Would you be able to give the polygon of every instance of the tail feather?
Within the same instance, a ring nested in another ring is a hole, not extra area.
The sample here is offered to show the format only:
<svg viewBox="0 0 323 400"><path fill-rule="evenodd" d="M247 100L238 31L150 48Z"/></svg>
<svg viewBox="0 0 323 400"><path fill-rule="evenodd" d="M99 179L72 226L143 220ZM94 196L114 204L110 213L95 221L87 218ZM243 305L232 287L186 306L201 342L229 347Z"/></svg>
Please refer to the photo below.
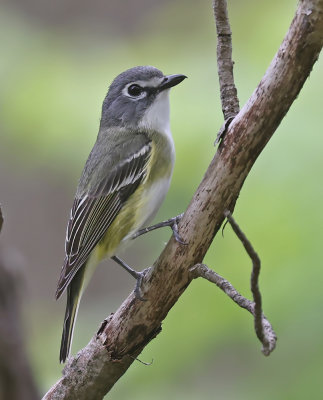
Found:
<svg viewBox="0 0 323 400"><path fill-rule="evenodd" d="M84 277L84 266L77 273L70 284L67 289L67 301L63 329L61 342L60 353L60 362L64 363L69 356L72 342L73 334L76 318L83 289Z"/></svg>

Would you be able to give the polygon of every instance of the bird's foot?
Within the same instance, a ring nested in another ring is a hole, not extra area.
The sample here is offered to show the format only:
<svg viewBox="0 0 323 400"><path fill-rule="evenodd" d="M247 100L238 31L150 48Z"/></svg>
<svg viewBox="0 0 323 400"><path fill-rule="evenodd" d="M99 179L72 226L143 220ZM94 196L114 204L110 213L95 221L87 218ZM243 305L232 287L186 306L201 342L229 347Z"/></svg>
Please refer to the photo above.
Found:
<svg viewBox="0 0 323 400"><path fill-rule="evenodd" d="M178 215L177 216L164 221L149 227L144 228L136 232L132 237L132 239L134 239L144 234L154 230L157 229L168 226L171 227L172 230L176 241L183 245L187 245L187 244L181 237L178 230L178 224L182 217L183 217L184 213Z"/></svg>
<svg viewBox="0 0 323 400"><path fill-rule="evenodd" d="M177 216L170 219L170 226L172 230L176 241L183 245L187 245L187 244L182 238L179 233L178 228L178 224L183 216L185 214L183 213Z"/></svg>
<svg viewBox="0 0 323 400"><path fill-rule="evenodd" d="M134 290L135 296L138 300L144 301L148 300L144 298L142 293L142 289L141 288L143 279L145 274L145 270L141 272L136 271L123 261L123 260L116 256L113 256L112 259L116 262L129 273L136 279L136 285Z"/></svg>
<svg viewBox="0 0 323 400"><path fill-rule="evenodd" d="M142 286L143 279L144 275L144 272L137 272L136 285L134 291L135 297L140 300L143 301L147 301L147 300L143 295L141 286Z"/></svg>

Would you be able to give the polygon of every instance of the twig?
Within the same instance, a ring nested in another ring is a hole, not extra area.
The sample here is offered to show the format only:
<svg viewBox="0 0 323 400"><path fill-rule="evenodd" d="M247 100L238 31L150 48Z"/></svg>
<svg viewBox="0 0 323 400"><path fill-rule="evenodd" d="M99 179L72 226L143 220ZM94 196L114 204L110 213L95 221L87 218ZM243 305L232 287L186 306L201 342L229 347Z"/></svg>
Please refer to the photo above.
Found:
<svg viewBox="0 0 323 400"><path fill-rule="evenodd" d="M259 289L258 282L260 271L261 262L259 257L250 242L240 228L232 216L229 210L225 210L224 214L238 238L239 238L251 260L253 265L251 276L251 290L253 295L254 303L254 322L256 334L259 339L263 344L263 351L266 356L273 350L275 346L270 351L271 347L270 339L267 338L265 332L265 327L263 326L262 309L262 303L261 294ZM276 337L274 337L275 341L276 343Z"/></svg>
<svg viewBox="0 0 323 400"><path fill-rule="evenodd" d="M232 52L232 42L231 38L232 34L228 17L227 6L226 0L213 0L213 7L217 33L217 54L218 72L220 88L220 94L224 119L226 120L237 115L240 109L237 94L237 90L234 82Z"/></svg>
<svg viewBox="0 0 323 400"><path fill-rule="evenodd" d="M263 342L264 338L263 330L261 322L262 310L262 304L261 295L258 284L258 280L260 271L260 267L261 263L258 255L255 251L253 247L232 216L233 215L227 209L224 214L238 238L239 238L245 249L252 261L253 266L251 276L251 290L253 295L255 306L254 314L255 318L255 327L256 333L260 341Z"/></svg>
<svg viewBox="0 0 323 400"><path fill-rule="evenodd" d="M190 269L191 277L196 278L201 277L215 284L236 303L236 304L250 312L255 318L256 315L256 307L255 303L247 299L238 292L231 283L221 276L212 270L208 268L205 264L196 264ZM261 318L261 323L264 334L264 340L261 340L263 346L262 350L263 354L267 356L274 350L276 343L277 338L275 333L270 323L266 317L261 313L260 320Z"/></svg>
<svg viewBox="0 0 323 400"><path fill-rule="evenodd" d="M216 145L224 135L233 119L238 113L240 109L236 86L235 86L233 73L232 46L232 42L231 38L232 34L228 17L227 6L226 0L213 0L213 8L216 25L217 35L217 55L218 73L220 88L220 95L223 115L225 121L218 134L215 143Z"/></svg>

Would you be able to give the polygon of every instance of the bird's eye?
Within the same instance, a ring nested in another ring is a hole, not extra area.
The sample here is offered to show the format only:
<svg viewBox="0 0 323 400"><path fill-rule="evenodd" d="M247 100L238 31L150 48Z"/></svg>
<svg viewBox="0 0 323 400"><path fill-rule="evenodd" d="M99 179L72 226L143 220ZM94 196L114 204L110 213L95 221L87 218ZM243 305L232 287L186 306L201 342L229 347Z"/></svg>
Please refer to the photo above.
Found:
<svg viewBox="0 0 323 400"><path fill-rule="evenodd" d="M130 96L137 97L141 95L143 93L144 89L140 86L136 84L133 84L128 87L128 93Z"/></svg>

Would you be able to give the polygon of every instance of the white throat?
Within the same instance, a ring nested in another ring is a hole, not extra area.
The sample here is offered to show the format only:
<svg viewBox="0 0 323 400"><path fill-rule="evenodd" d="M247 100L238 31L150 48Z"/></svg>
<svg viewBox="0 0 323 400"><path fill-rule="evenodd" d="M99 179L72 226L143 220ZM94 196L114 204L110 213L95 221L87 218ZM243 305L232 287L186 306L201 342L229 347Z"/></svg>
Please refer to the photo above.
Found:
<svg viewBox="0 0 323 400"><path fill-rule="evenodd" d="M146 110L139 124L140 128L152 130L162 133L168 136L171 136L170 129L170 117L169 94L169 89L168 89L161 92L156 96L155 100L151 106Z"/></svg>

